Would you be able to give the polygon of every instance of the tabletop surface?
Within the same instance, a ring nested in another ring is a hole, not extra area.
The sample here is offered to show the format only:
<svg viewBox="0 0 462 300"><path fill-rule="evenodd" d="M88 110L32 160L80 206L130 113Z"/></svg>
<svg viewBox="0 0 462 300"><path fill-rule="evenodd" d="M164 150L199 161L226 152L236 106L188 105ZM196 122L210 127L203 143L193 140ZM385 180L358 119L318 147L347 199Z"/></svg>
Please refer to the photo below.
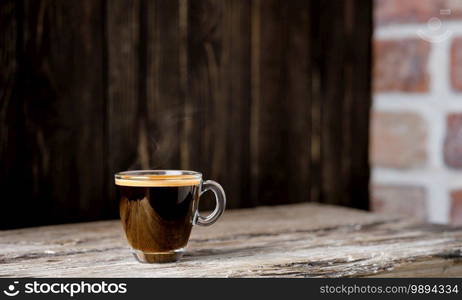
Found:
<svg viewBox="0 0 462 300"><path fill-rule="evenodd" d="M210 227L195 227L185 255L179 262L164 264L142 264L137 262L131 254L118 220L30 228L4 231L0 231L0 277L342 277L362 276L366 277L447 276L462 277L462 228L430 224L419 224L407 219L390 216L374 214L347 208L314 204L297 204L293 205L227 211L217 223Z"/></svg>

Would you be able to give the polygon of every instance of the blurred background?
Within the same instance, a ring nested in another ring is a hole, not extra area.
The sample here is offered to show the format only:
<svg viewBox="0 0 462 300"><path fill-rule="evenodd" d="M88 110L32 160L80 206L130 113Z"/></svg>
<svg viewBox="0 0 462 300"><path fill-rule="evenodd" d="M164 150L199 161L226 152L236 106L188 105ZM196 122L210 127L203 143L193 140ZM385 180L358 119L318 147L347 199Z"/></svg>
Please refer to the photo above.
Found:
<svg viewBox="0 0 462 300"><path fill-rule="evenodd" d="M373 210L399 213L429 221L443 223L462 224L462 0L376 0L374 10L374 35L373 102L371 136L372 198L371 205Z"/></svg>
<svg viewBox="0 0 462 300"><path fill-rule="evenodd" d="M0 229L105 219L118 217L118 205L113 179L114 172L131 169L190 169L203 172L205 178L217 180L227 191L229 208L285 204L310 201L366 209L439 223L462 224L462 0L350 0L342 1L222 0L151 0L117 1L1 0L0 5L0 190L1 197ZM203 209L214 207L209 198L200 204Z"/></svg>

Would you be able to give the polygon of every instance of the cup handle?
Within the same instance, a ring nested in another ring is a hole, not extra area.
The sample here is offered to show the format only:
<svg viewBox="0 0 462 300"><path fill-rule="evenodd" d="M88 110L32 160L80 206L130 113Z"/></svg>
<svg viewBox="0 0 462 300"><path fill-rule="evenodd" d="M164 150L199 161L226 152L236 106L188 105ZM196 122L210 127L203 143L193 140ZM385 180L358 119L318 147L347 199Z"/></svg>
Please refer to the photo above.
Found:
<svg viewBox="0 0 462 300"><path fill-rule="evenodd" d="M216 202L216 206L214 211L209 215L203 218L199 213L198 205L195 214L195 220L194 224L202 226L209 226L216 222L218 218L222 215L225 209L226 203L226 196L224 191L220 184L212 180L208 180L202 183L202 189L200 193L200 198L206 191L212 191L214 194Z"/></svg>

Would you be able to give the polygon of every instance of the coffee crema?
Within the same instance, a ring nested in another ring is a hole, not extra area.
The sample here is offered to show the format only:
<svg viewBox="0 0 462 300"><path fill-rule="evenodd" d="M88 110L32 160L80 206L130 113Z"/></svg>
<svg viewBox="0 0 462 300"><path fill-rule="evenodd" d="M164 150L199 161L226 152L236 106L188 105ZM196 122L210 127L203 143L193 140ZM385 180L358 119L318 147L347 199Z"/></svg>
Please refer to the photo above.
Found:
<svg viewBox="0 0 462 300"><path fill-rule="evenodd" d="M175 174L175 171L165 171L164 170L165 174L159 174L153 175L146 172L148 171L141 171L133 173L129 172L124 172L129 174L120 173L116 176L115 180L115 184L121 186L139 186L146 187L179 186L187 186L196 185L200 184L201 179L201 175L199 173L191 172L191 174Z"/></svg>

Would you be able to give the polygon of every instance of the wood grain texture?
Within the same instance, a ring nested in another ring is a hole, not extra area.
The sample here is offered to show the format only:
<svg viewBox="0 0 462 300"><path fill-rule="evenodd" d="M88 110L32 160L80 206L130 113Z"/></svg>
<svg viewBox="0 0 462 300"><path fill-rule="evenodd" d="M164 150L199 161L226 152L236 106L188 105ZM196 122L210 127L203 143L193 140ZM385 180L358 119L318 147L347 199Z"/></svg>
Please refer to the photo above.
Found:
<svg viewBox="0 0 462 300"><path fill-rule="evenodd" d="M184 98L185 93L182 89L181 76L180 46L181 38L179 1L145 1L146 37L142 37L146 44L146 86L147 90L146 101L146 117L147 123L146 130L149 161L149 167L156 169L181 169L180 154L180 141L179 137L185 117L183 110Z"/></svg>
<svg viewBox="0 0 462 300"><path fill-rule="evenodd" d="M224 41L222 58L223 62L222 75L222 81L226 84L223 92L226 102L225 106L228 116L228 125L225 132L226 138L226 150L225 159L227 167L225 172L221 172L226 185L229 199L235 199L228 208L250 207L254 206L256 201L250 196L250 119L251 99L250 80L251 72L250 67L251 59L250 46L251 20L250 1L239 1L229 0L225 2L224 17L225 26L223 31Z"/></svg>
<svg viewBox="0 0 462 300"><path fill-rule="evenodd" d="M118 212L112 173L129 169L190 169L203 172L204 178L219 181L227 192L229 208L313 201L368 208L368 132L370 101L370 45L372 26L372 0L325 1L237 0L140 0L130 1L86 0L81 3L50 0L8 0L0 2L0 65L2 69L0 76L0 186L8 199L16 199L20 194L22 201L8 201L0 219L0 229L65 222L114 218ZM210 210L214 204L207 193L201 206Z"/></svg>
<svg viewBox="0 0 462 300"><path fill-rule="evenodd" d="M333 277L462 276L462 227L422 224L389 216L366 213L358 210L315 204L296 204L292 205L228 211L214 226L206 228L194 228L186 254L180 262L156 265L147 265L136 262L129 252L119 221L110 221L53 226L5 231L0 231L0 277L18 277L167 277Z"/></svg>
<svg viewBox="0 0 462 300"><path fill-rule="evenodd" d="M105 9L105 43L107 76L106 81L106 125L105 146L106 168L105 177L107 198L112 199L108 208L114 216L118 216L118 209L115 190L112 182L114 173L141 165L146 158L144 154L147 150L143 147L141 134L147 131L139 129L144 124L140 115L139 106L140 101L139 96L139 33L140 1L107 1Z"/></svg>
<svg viewBox="0 0 462 300"><path fill-rule="evenodd" d="M351 197L348 205L362 209L370 209L368 191L363 188L366 181L369 181L370 176L369 159L369 138L370 118L363 118L362 116L369 114L372 102L371 99L371 83L372 79L370 74L372 57L371 53L373 28L373 5L371 1L364 1L360 3L357 1L349 0L350 7L348 13L348 22L353 25L349 27L348 43L350 50L348 51L349 59L349 63L347 67L347 75L349 79L348 100L348 110L343 111L346 114L355 114L356 117L348 118L349 126L343 127L348 131L350 136L355 138L343 143L349 146L343 154L349 157L350 163L344 164L342 170L342 175L346 177L347 184L345 190ZM358 144L367 146L361 147L357 147ZM353 45L363 45L357 48Z"/></svg>
<svg viewBox="0 0 462 300"><path fill-rule="evenodd" d="M18 92L15 88L15 84L17 80L19 73L17 50L18 46L18 36L21 29L17 21L17 15L19 14L20 8L17 1L12 0L10 1L4 1L0 2L0 28L2 28L0 35L0 71L0 159L1 163L0 174L0 178L7 178L9 177L16 161L15 157L16 149L15 145L17 138L15 132L16 118L18 107L14 102ZM4 210L0 211L0 228L4 227L7 219L8 209L14 205L7 202L2 205L4 205Z"/></svg>
<svg viewBox="0 0 462 300"><path fill-rule="evenodd" d="M254 68L252 78L255 83L255 103L252 110L252 117L256 131L253 137L255 141L252 159L256 164L252 180L256 196L260 203L272 204L310 201L309 191L305 188L310 185L309 178L310 146L309 140L310 132L311 88L310 29L310 3L306 1L295 1L287 2L275 0L268 1L264 0L253 6L252 14L257 24L254 24L253 47L257 47L253 51Z"/></svg>
<svg viewBox="0 0 462 300"><path fill-rule="evenodd" d="M286 98L284 101L288 108L288 115L287 117L288 129L287 157L293 158L288 160L287 172L290 174L288 188L288 203L304 202L311 201L310 194L310 190L306 188L311 185L310 175L311 173L309 169L311 158L311 138L307 138L307 136L311 137L311 117L312 89L311 85L312 79L312 64L311 53L312 42L310 38L311 27L310 20L312 12L310 2L302 0L291 1L290 5L286 5L287 33L285 37L286 49L286 65L287 79Z"/></svg>
<svg viewBox="0 0 462 300"><path fill-rule="evenodd" d="M312 171L318 174L312 183L312 194L318 202L346 205L368 210L368 196L360 185L369 179L369 168L362 168L368 164L368 148L358 147L359 144L368 145L369 129L369 119L360 118L370 110L370 101L363 97L370 95L370 43L364 43L372 37L372 6L370 2L351 1L312 1L312 10L316 12L311 18L312 30L312 41L316 41L312 48L312 70L313 74L312 87L313 98L312 111Z"/></svg>
<svg viewBox="0 0 462 300"><path fill-rule="evenodd" d="M102 74L101 64L102 56L101 3L97 1L83 1L76 8L70 2L38 1L16 1L17 26L16 59L18 75L9 79L14 79L14 99L6 103L5 117L8 121L9 138L3 146L7 154L2 160L10 161L2 175L2 188L5 199L10 199L3 212L15 217L6 217L8 227L40 224L49 219L59 222L78 220L91 220L104 215L103 208L107 199L101 200L103 193L103 129L101 117L104 113ZM22 201L16 200L20 194ZM70 196L74 201L68 201Z"/></svg>
<svg viewBox="0 0 462 300"><path fill-rule="evenodd" d="M201 170L206 178L214 179L222 184L230 199L229 208L250 206L248 190L249 166L249 121L250 99L250 4L246 1L228 1L190 1L188 9L189 14L188 67L189 84L188 91L188 101L193 104L194 108L190 116L195 136L191 141L189 151L196 159L190 162L186 167ZM207 208L213 208L216 203L212 202Z"/></svg>
<svg viewBox="0 0 462 300"><path fill-rule="evenodd" d="M322 168L321 187L321 202L325 203L348 202L348 200L340 196L345 194L343 190L345 177L340 175L342 171L343 136L345 133L343 130L343 119L353 117L352 115L344 115L343 109L346 98L344 93L346 77L344 73L344 68L346 51L345 34L344 30L345 26L345 18L344 13L346 2L326 1L318 2L314 4L318 13L317 30L317 49L316 66L320 75L319 90L319 96L321 100L321 123L322 132L320 141L321 147L321 162ZM332 10L332 3L336 3L336 9ZM338 69L334 66L343 66ZM329 59L324 59L324 57L329 57Z"/></svg>

